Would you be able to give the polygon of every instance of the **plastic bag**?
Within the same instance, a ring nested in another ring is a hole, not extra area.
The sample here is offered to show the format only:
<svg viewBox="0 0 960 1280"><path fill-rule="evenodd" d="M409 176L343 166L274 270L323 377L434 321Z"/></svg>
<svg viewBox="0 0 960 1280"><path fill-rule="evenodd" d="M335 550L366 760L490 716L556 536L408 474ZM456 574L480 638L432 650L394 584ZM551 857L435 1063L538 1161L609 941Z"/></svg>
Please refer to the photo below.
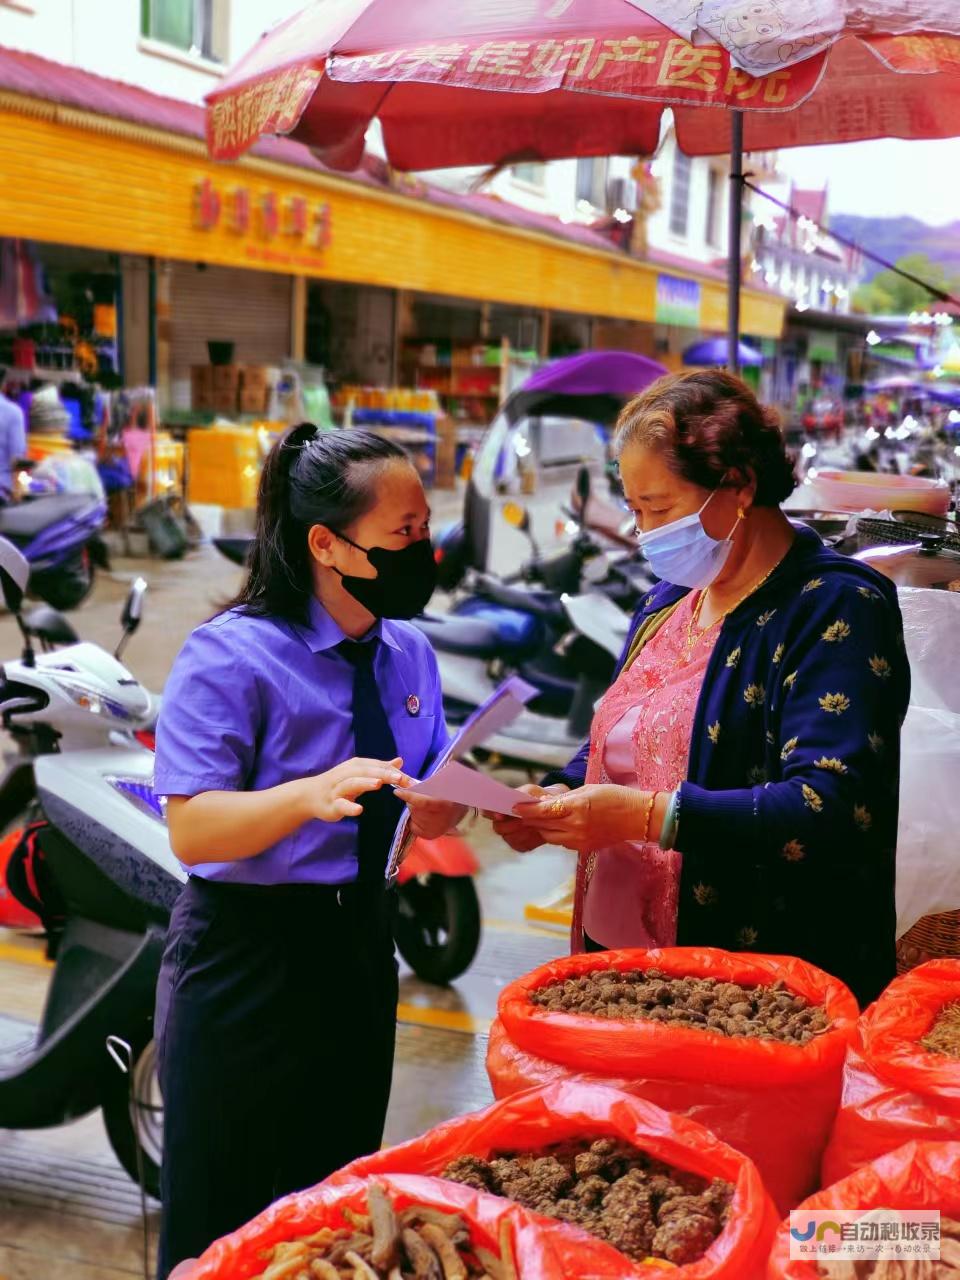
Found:
<svg viewBox="0 0 960 1280"><path fill-rule="evenodd" d="M16 830L0 841L0 927L14 929L35 929L42 926L39 916L22 904L12 893L7 882L7 870L11 856L19 846L23 838L23 830Z"/></svg>
<svg viewBox="0 0 960 1280"><path fill-rule="evenodd" d="M892 1209L905 1211L925 1209L939 1210L943 1217L960 1218L960 1144L949 1142L911 1142L811 1197L800 1208L812 1210L861 1209ZM810 1261L789 1259L789 1226L785 1223L779 1228L767 1271L767 1280L814 1280L821 1274Z"/></svg>
<svg viewBox="0 0 960 1280"><path fill-rule="evenodd" d="M860 1019L844 1071L842 1101L823 1163L824 1185L835 1181L910 1140L960 1140L960 1060L927 1052L917 1043L929 1031L944 1005L960 1000L960 959L933 960L896 979Z"/></svg>
<svg viewBox="0 0 960 1280"><path fill-rule="evenodd" d="M265 1258L277 1244L306 1237L324 1229L345 1226L344 1209L365 1214L368 1180L341 1177L337 1185L325 1183L279 1200L245 1226L209 1246L183 1280L249 1280L262 1274L267 1264ZM549 1249L545 1249L529 1216L503 1200L460 1185L431 1178L402 1176L378 1176L375 1181L384 1188L397 1211L415 1203L445 1212L459 1213L471 1226L471 1243L499 1255L503 1237L514 1258L519 1280L563 1280L563 1273Z"/></svg>
<svg viewBox="0 0 960 1280"><path fill-rule="evenodd" d="M561 1276L573 1277L606 1277L612 1280L671 1275L679 1280L749 1280L762 1274L779 1217L753 1163L694 1122L612 1089L568 1081L508 1098L483 1111L447 1122L405 1144L358 1160L328 1180L328 1187L351 1182L354 1178L401 1172L437 1175L454 1159L466 1153L487 1159L493 1152L535 1150L572 1138L616 1137L632 1144L665 1163L710 1179L720 1177L735 1185L735 1196L727 1227L706 1254L695 1264L670 1270L634 1264L609 1245L575 1227L548 1220L520 1209L520 1221L533 1223L535 1229L528 1239L539 1239L543 1258L557 1258Z"/></svg>
<svg viewBox="0 0 960 1280"><path fill-rule="evenodd" d="M902 588L899 592L912 685L910 705L902 731L900 801L897 854L897 928L898 938L924 916L960 909L960 859L956 854L957 833L960 829L960 790L955 783L960 774L960 682L956 677L955 649L943 639L960 633L960 594L937 590Z"/></svg>
<svg viewBox="0 0 960 1280"><path fill-rule="evenodd" d="M820 1162L839 1102L843 1062L859 1011L855 998L840 981L801 960L696 948L590 953L555 960L506 987L499 998L499 1016L491 1031L486 1063L495 1097L576 1075L622 1088L672 1112L692 1118L753 1160L780 1211L786 1212L819 1185ZM825 1008L832 1027L802 1047L766 1040L721 1037L707 1032L646 1021L620 1021L549 1012L530 1003L529 992L552 982L611 967L619 970L656 968L672 976L698 976L750 985L770 985L782 979L792 991Z"/></svg>

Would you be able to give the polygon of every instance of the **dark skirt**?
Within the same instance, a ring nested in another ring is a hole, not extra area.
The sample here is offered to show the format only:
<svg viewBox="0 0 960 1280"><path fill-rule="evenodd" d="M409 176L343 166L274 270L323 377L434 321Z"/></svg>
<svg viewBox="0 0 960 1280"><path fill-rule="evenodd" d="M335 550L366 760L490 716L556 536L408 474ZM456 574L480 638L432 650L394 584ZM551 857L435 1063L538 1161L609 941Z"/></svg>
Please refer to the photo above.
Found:
<svg viewBox="0 0 960 1280"><path fill-rule="evenodd" d="M213 1240L245 1223L281 1195L312 1185L355 1158L380 1148L392 1078L398 990L392 931L393 895L314 885L252 886L221 884L192 876L174 907L158 989L156 1020L159 1074L165 1109L159 1280L183 1259L198 1256Z"/></svg>

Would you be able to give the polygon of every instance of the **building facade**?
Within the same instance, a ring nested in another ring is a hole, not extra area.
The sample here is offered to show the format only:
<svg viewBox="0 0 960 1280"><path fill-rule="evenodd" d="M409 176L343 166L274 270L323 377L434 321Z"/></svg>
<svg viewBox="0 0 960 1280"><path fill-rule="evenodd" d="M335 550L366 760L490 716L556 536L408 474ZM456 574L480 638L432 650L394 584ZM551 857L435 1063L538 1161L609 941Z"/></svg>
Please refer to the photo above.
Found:
<svg viewBox="0 0 960 1280"><path fill-rule="evenodd" d="M0 145L6 181L0 187L0 236L35 242L43 267L65 281L85 280L84 291L117 311L122 380L157 383L164 406L189 409L191 367L205 360L207 340L233 342L237 362L278 363L285 357L324 366L333 381L390 385L404 372L420 378L422 357L458 344L509 344L546 358L591 346L632 348L679 368L685 345L726 325L726 287L722 248L711 263L701 199L714 192L714 239L724 235L726 209L705 162L693 161L687 201L687 236L679 235L681 199L672 187L673 169L658 180L647 163L622 158L522 167L494 177L484 192L473 193L464 175L446 185L393 175L374 153L355 175L332 174L295 142L267 139L236 163L213 163L205 152L201 98L257 37L263 22L261 0L0 0ZM771 340L781 333L784 303L764 290L744 288L744 331ZM664 198L675 214L667 242L683 254L659 250L656 216ZM459 409L473 417L494 407L492 391L485 406L464 392ZM299 6L300 0L271 5L272 20Z"/></svg>
<svg viewBox="0 0 960 1280"><path fill-rule="evenodd" d="M0 0L0 46L27 52L167 96L197 103L215 87L226 66L240 57L265 29L303 7L302 0L233 0Z"/></svg>
<svg viewBox="0 0 960 1280"><path fill-rule="evenodd" d="M792 187L783 200L797 216L789 216L769 204L754 211L750 268L752 276L791 301L800 313L811 310L847 315L851 313L853 296L863 277L864 261L859 251L839 242L829 232L828 189L809 190Z"/></svg>

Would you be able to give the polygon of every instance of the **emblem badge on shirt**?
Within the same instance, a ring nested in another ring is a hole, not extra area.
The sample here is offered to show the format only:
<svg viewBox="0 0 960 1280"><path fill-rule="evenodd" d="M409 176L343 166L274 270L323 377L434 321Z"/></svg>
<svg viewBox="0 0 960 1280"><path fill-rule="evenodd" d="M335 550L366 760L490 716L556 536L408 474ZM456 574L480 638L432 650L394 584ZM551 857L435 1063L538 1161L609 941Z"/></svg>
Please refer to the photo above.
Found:
<svg viewBox="0 0 960 1280"><path fill-rule="evenodd" d="M418 695L412 693L407 696L405 705L408 714L412 717L416 717L420 714L421 706L421 701Z"/></svg>

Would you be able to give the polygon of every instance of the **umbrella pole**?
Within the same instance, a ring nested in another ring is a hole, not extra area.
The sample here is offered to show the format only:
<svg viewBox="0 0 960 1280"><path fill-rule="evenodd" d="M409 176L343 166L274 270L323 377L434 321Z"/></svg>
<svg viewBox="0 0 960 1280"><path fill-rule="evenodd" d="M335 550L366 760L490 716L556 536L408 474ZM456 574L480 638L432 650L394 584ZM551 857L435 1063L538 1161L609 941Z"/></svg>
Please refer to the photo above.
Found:
<svg viewBox="0 0 960 1280"><path fill-rule="evenodd" d="M740 297L742 270L741 235L743 196L743 116L741 111L735 110L731 115L730 187L729 201L728 252L728 348L727 364L730 373L739 374L740 308Z"/></svg>

